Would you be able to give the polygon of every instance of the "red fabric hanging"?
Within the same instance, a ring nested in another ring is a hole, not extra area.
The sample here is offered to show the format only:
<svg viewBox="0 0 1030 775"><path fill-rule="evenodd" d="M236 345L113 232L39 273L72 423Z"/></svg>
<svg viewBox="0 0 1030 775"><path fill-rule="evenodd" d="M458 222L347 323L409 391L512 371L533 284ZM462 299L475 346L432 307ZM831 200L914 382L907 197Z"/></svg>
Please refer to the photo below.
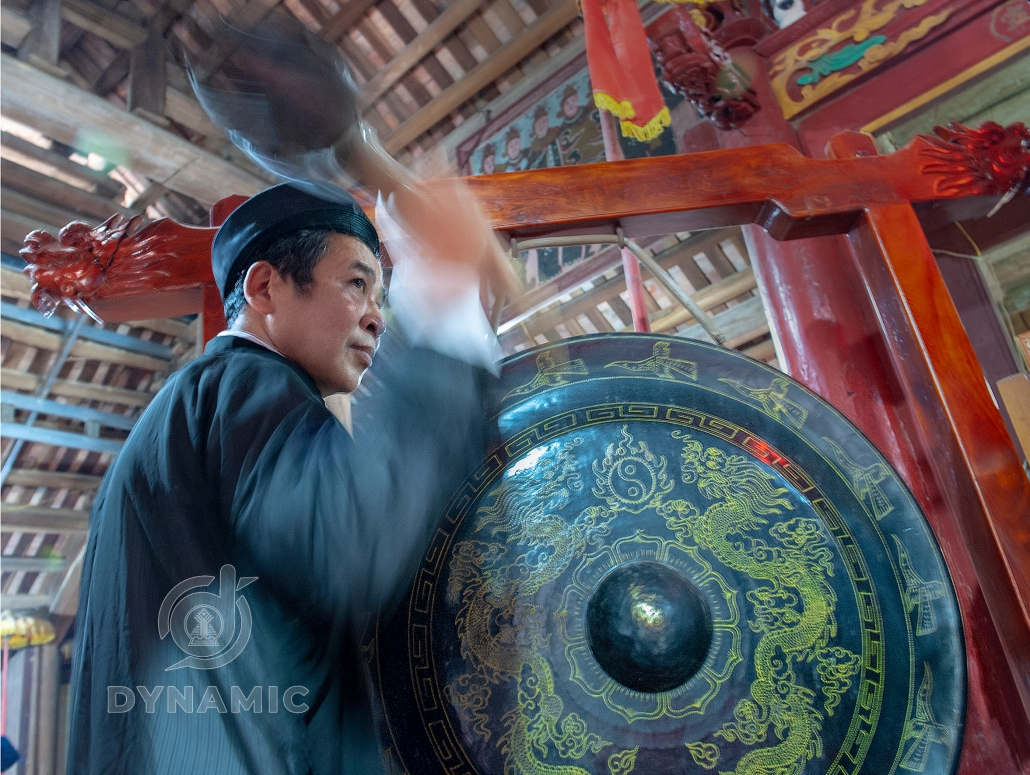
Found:
<svg viewBox="0 0 1030 775"><path fill-rule="evenodd" d="M659 135L671 122L670 115L658 87L644 28L636 0L581 0L587 57L595 104L600 108L609 111L619 118L622 134L640 141L649 141Z"/></svg>

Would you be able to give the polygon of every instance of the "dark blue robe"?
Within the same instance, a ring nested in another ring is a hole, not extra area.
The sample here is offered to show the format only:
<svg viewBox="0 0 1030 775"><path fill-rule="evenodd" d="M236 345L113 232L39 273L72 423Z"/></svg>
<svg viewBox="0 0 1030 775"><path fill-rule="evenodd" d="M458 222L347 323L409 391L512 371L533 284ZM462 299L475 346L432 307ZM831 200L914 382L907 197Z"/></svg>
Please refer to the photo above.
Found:
<svg viewBox="0 0 1030 775"><path fill-rule="evenodd" d="M404 595L448 497L483 453L491 377L484 371L424 349L401 349L376 363L380 382L353 440L327 409L311 378L289 360L239 337L216 337L204 356L172 376L140 419L104 481L93 510L76 622L69 774L191 775L373 773L382 767L358 642L370 610L395 604Z"/></svg>

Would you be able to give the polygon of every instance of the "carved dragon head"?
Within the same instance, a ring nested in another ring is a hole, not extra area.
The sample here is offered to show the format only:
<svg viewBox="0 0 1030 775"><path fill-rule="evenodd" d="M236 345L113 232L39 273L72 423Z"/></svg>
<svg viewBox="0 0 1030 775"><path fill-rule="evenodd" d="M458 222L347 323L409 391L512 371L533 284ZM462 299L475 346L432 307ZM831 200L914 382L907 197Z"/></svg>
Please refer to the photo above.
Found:
<svg viewBox="0 0 1030 775"><path fill-rule="evenodd" d="M164 256L155 250L157 241L151 238L146 227L134 233L141 216L124 219L118 214L96 227L80 221L69 223L55 236L45 230L35 230L28 234L19 253L27 262L25 272L32 282L31 301L44 316L51 316L62 303L78 311L84 312L99 320L87 305L106 286L118 285L123 288L144 285L149 277L168 272L152 270L152 264ZM116 265L119 271L111 272Z"/></svg>
<svg viewBox="0 0 1030 775"><path fill-rule="evenodd" d="M1020 121L1005 127L991 120L974 129L953 121L948 127L937 126L934 130L937 137L924 135L927 145L920 154L929 160L923 164L922 172L939 176L936 185L937 193L975 195L1004 195L1006 201L1030 183L1030 130Z"/></svg>

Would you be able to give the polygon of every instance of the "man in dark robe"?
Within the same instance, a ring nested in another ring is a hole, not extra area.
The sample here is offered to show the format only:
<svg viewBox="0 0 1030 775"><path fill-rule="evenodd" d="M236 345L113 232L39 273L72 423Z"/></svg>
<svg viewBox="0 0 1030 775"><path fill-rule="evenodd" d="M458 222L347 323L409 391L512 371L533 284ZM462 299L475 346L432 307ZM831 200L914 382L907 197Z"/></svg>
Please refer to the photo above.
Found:
<svg viewBox="0 0 1030 775"><path fill-rule="evenodd" d="M393 291L408 301L396 310L401 336L377 369L378 383L353 438L325 406L325 395L353 391L376 351L385 326L381 308L385 296L376 231L357 205L341 192L333 202L284 185L263 192L236 209L217 234L212 252L214 273L225 302L231 329L209 342L204 355L172 376L141 417L106 477L93 508L76 625L68 773L200 775L370 773L381 771L370 696L361 666L359 637L371 610L395 605L404 594L448 498L483 451L491 376L485 369L426 347L403 343L404 328L418 332L415 342L459 355L477 349L453 340L473 327L432 317L455 306L418 289L418 266ZM461 293L479 303L475 271L464 272L474 280Z"/></svg>

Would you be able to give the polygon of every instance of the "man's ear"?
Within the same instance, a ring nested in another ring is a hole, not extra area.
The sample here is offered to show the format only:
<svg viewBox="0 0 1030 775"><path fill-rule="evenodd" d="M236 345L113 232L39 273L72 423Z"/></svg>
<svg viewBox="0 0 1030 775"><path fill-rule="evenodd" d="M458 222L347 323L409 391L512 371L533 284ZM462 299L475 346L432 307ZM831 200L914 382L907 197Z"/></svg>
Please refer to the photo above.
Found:
<svg viewBox="0 0 1030 775"><path fill-rule="evenodd" d="M267 261L259 261L249 266L244 281L244 295L248 304L260 315L274 314L275 308L272 287L275 281L279 279L278 274Z"/></svg>

